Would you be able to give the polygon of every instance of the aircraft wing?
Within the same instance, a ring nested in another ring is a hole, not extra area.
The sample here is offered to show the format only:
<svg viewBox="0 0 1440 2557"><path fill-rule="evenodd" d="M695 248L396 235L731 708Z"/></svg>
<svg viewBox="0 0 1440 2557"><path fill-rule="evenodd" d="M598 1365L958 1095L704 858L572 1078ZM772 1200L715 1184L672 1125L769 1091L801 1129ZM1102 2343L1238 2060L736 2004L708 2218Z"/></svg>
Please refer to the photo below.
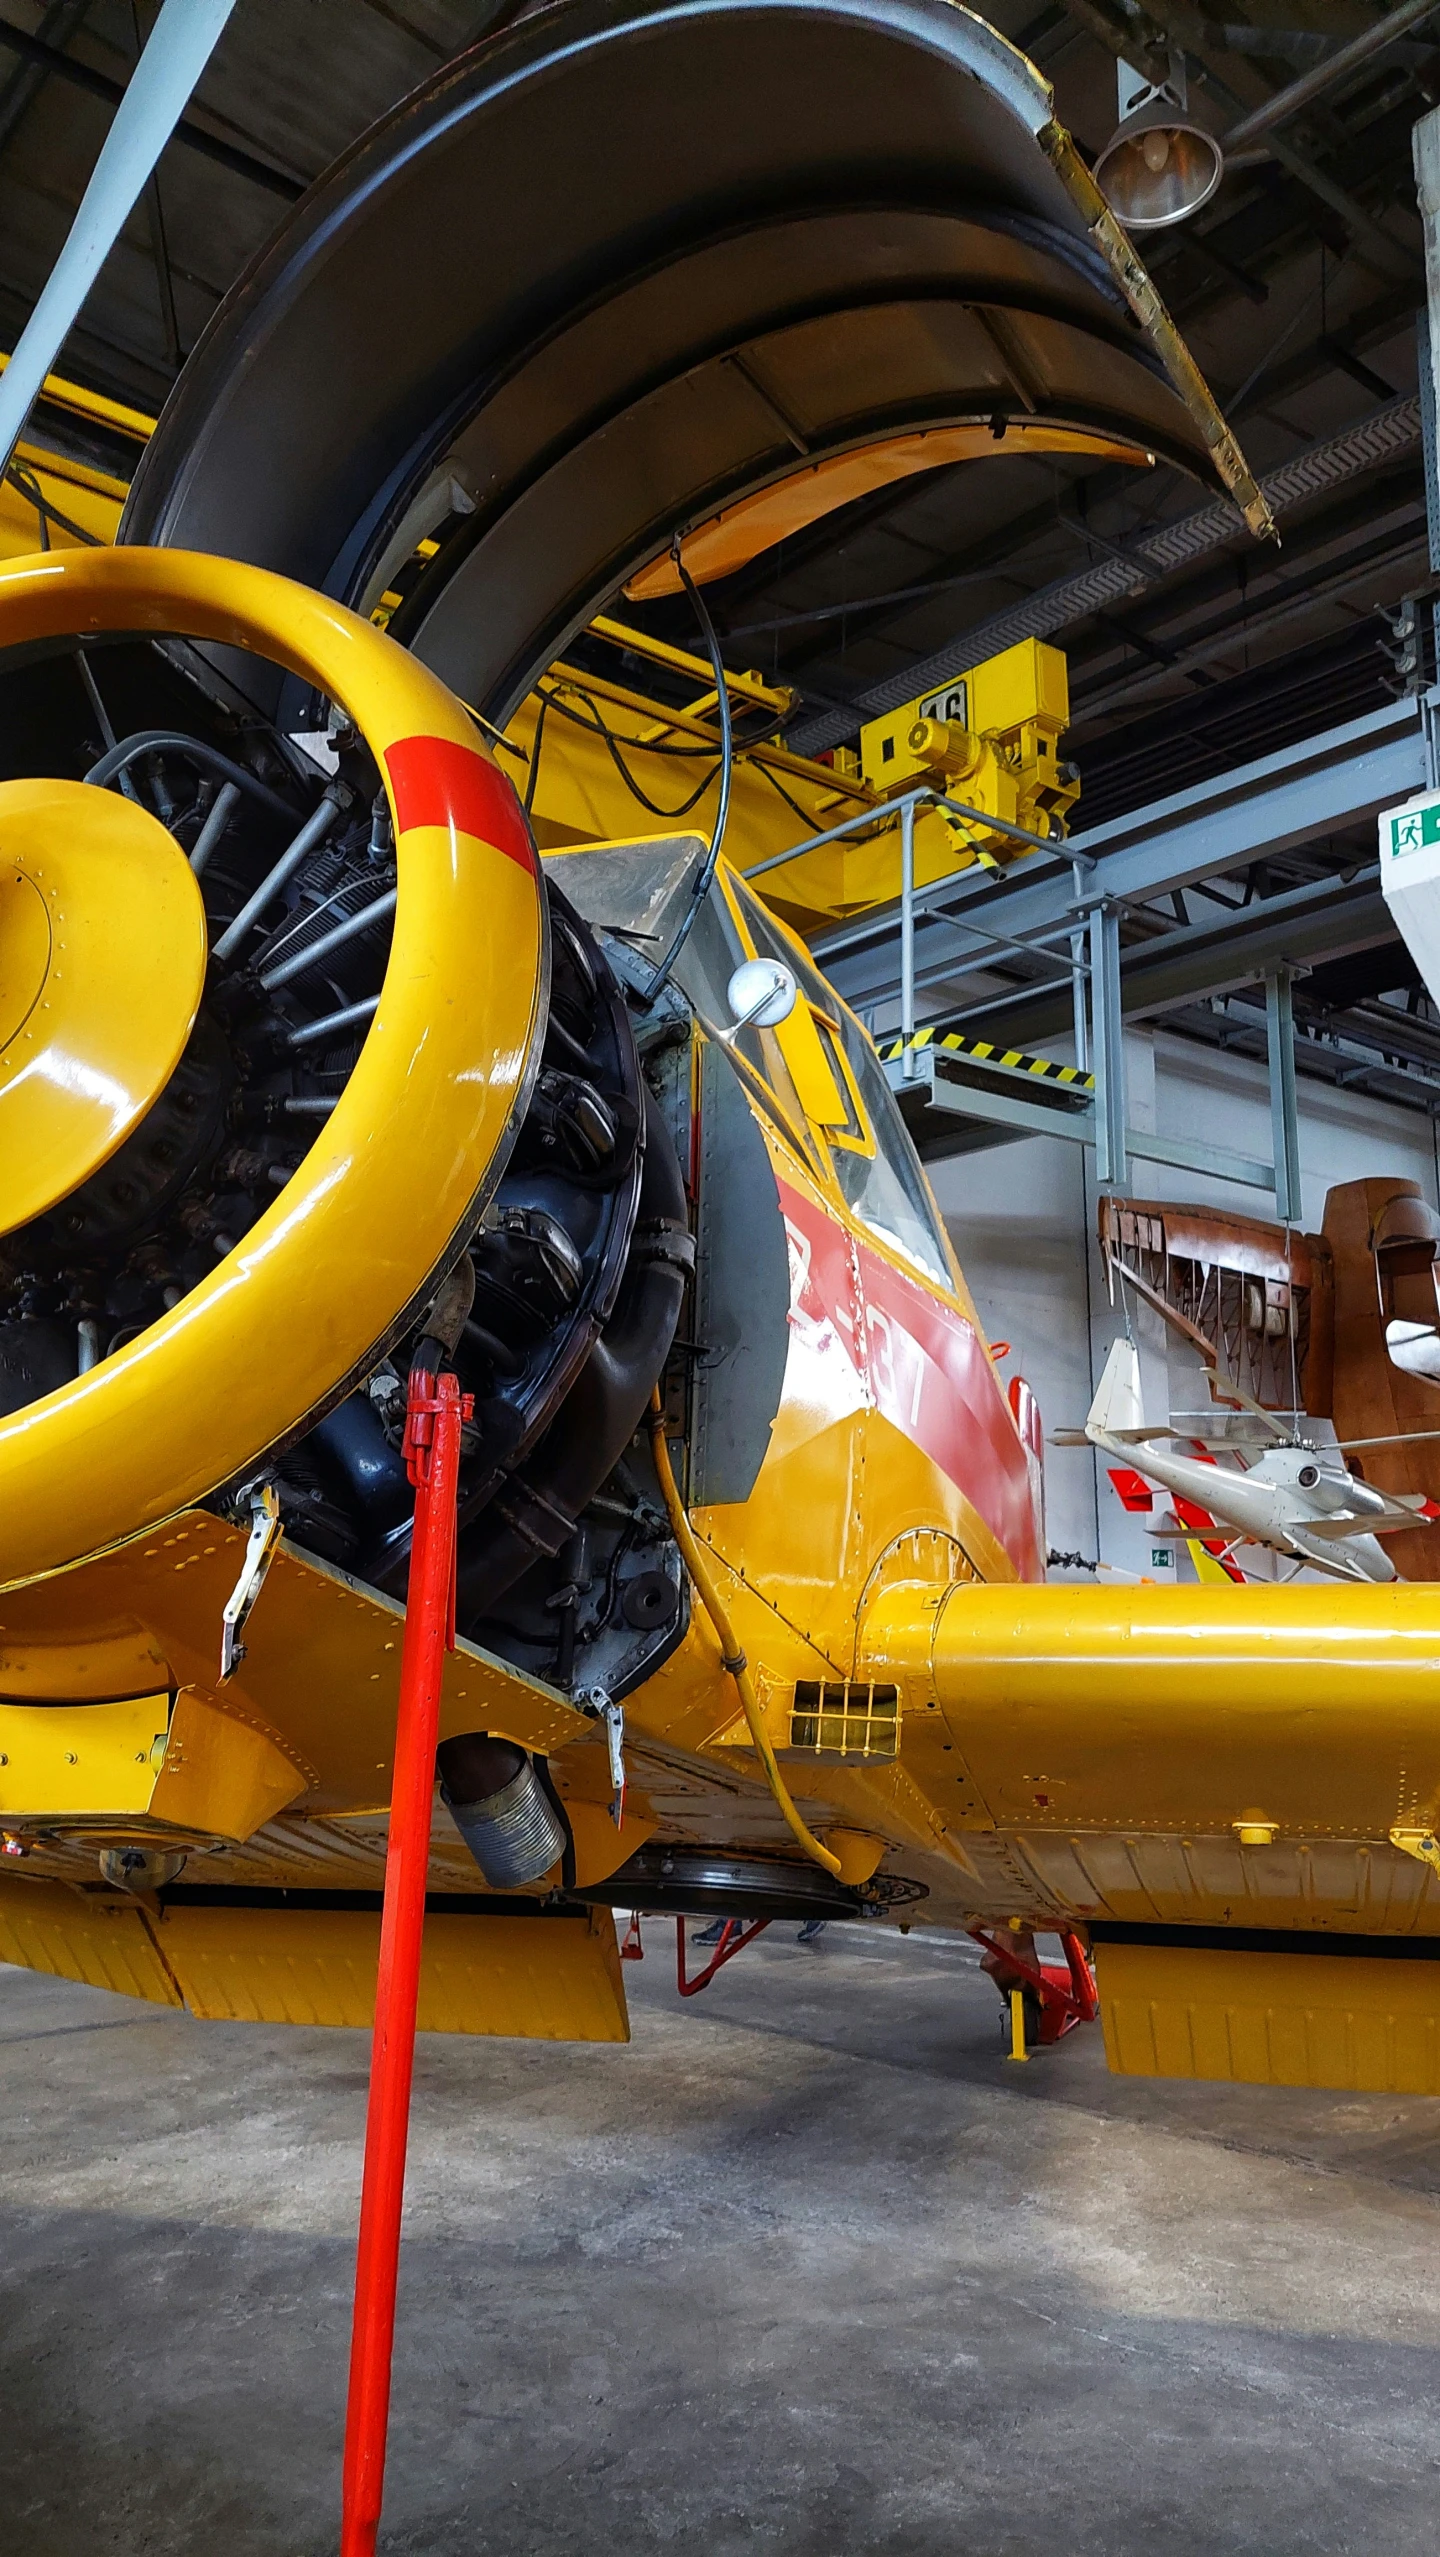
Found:
<svg viewBox="0 0 1440 2557"><path fill-rule="evenodd" d="M1229 1412L1213 1407L1204 1411L1171 1413L1168 1434L1203 1444L1231 1449L1246 1447L1269 1447L1275 1445L1277 1432L1267 1419L1249 1411ZM1281 1430L1281 1438L1289 1434Z"/></svg>

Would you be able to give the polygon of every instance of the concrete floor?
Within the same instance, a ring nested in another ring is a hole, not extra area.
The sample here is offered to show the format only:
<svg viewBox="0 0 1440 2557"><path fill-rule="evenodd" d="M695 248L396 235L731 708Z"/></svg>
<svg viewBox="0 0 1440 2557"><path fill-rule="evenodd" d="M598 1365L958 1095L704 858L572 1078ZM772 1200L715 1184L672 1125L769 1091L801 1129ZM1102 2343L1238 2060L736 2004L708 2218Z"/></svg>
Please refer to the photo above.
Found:
<svg viewBox="0 0 1440 2557"><path fill-rule="evenodd" d="M385 2557L691 2557L769 2550L790 2557L1214 2557L1431 2551L1440 2482L1440 2103L1110 2081L1093 2032L1018 2070L1001 2062L995 1996L961 1943L832 1930L812 1955L779 1928L688 2008L675 1998L671 1931L652 1922L646 1963L628 1968L635 2032L628 2051L425 2039L420 2050ZM16 1971L0 1970L0 2542L7 2557L332 2557L367 2043L360 2035L211 2025Z"/></svg>

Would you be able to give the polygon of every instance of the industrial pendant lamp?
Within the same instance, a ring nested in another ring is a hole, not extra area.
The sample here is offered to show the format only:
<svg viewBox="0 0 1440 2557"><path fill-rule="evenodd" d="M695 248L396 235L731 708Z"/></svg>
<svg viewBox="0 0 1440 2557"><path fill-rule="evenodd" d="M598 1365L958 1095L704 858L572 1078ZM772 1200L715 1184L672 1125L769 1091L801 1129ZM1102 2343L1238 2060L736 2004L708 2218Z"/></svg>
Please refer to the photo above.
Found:
<svg viewBox="0 0 1440 2557"><path fill-rule="evenodd" d="M1224 170L1223 156L1217 140L1190 119L1183 56L1170 54L1164 78L1157 80L1123 60L1117 62L1119 125L1095 165L1094 175L1122 224L1130 231L1157 229L1180 222L1197 212L1216 190Z"/></svg>

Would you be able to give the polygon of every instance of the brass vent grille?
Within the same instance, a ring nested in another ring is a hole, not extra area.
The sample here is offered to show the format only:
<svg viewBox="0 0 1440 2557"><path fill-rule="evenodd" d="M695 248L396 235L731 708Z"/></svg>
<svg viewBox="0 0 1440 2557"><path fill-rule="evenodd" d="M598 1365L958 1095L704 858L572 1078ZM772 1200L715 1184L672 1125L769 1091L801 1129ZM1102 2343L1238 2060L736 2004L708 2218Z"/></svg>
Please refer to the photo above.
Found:
<svg viewBox="0 0 1440 2557"><path fill-rule="evenodd" d="M791 1721L790 1749L823 1760L892 1760L898 1755L900 1728L899 1694L896 1686L823 1681L796 1683Z"/></svg>

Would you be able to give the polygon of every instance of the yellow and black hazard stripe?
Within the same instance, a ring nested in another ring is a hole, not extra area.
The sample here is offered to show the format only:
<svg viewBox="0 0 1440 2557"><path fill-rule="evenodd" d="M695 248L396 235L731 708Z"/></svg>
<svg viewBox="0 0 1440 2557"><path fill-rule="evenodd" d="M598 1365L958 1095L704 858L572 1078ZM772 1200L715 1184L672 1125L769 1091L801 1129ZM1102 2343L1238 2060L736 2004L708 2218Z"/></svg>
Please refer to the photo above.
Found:
<svg viewBox="0 0 1440 2557"><path fill-rule="evenodd" d="M941 1033L929 1027L916 1032L908 1044L914 1053L930 1048L964 1055L973 1060L1085 1090L1094 1090L1094 1076L1076 1067L1014 1049L1003 1050L984 1040L968 1039L955 1032ZM879 1052L886 1063L901 1058L907 1042L897 1038Z"/></svg>

